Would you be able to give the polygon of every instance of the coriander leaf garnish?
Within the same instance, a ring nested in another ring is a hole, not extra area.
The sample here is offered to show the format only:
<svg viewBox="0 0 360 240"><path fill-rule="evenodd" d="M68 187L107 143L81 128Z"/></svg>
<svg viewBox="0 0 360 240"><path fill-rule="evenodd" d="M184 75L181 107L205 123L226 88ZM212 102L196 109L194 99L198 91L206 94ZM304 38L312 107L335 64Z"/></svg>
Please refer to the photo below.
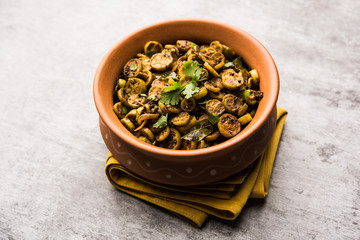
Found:
<svg viewBox="0 0 360 240"><path fill-rule="evenodd" d="M135 64L133 64L130 66L130 70L133 71L137 70L137 65Z"/></svg>
<svg viewBox="0 0 360 240"><path fill-rule="evenodd" d="M167 105L169 104L172 105L177 105L179 103L179 99L180 91L175 91L173 92L162 92L161 95L160 102Z"/></svg>
<svg viewBox="0 0 360 240"><path fill-rule="evenodd" d="M168 49L169 52L175 52L175 49L171 48L172 49Z"/></svg>
<svg viewBox="0 0 360 240"><path fill-rule="evenodd" d="M184 90L183 93L184 94L186 99L193 97L191 96L199 92L199 88L197 86L197 82L200 78L202 72L202 68L200 66L199 68L199 63L196 61L185 61L183 64L184 68L183 69L183 73L187 76L192 78L192 82L191 82L186 85Z"/></svg>
<svg viewBox="0 0 360 240"><path fill-rule="evenodd" d="M175 90L183 90L183 87L181 83L179 82L175 82L170 86L168 86L164 88L164 91L167 92Z"/></svg>
<svg viewBox="0 0 360 240"><path fill-rule="evenodd" d="M177 105L179 102L179 96L181 92L185 87L186 86L182 86L180 82L175 82L170 86L165 87L163 92L161 94L160 102L164 104Z"/></svg>
<svg viewBox="0 0 360 240"><path fill-rule="evenodd" d="M140 96L145 97L147 97L147 95L143 93L141 93Z"/></svg>
<svg viewBox="0 0 360 240"><path fill-rule="evenodd" d="M186 99L188 99L192 97L192 95L197 93L198 91L199 93L199 87L197 87L197 83L194 81L191 82L185 85L185 87L182 93L184 94Z"/></svg>
<svg viewBox="0 0 360 240"><path fill-rule="evenodd" d="M198 81L200 78L202 72L202 68L197 66L199 66L199 63L196 61L185 61L183 64L184 68L183 69L184 74L187 76L191 77L194 81Z"/></svg>
<svg viewBox="0 0 360 240"><path fill-rule="evenodd" d="M168 114L164 115L163 114L153 126L155 128L162 128L166 126L167 126L167 124Z"/></svg>
<svg viewBox="0 0 360 240"><path fill-rule="evenodd" d="M208 120L212 125L213 123L213 125L218 123L219 121L219 116L217 114L211 113L208 118Z"/></svg>
<svg viewBox="0 0 360 240"><path fill-rule="evenodd" d="M176 105L180 102L179 97L181 93L182 92L185 96L186 100L187 99L191 98L193 94L199 92L199 88L197 86L197 82L200 78L202 72L202 68L198 67L199 63L196 61L187 61L183 63L184 68L183 69L184 74L192 78L192 81L184 86L179 82L175 82L170 86L165 87L162 93L161 94L160 102L164 104ZM172 76L175 80L176 76Z"/></svg>

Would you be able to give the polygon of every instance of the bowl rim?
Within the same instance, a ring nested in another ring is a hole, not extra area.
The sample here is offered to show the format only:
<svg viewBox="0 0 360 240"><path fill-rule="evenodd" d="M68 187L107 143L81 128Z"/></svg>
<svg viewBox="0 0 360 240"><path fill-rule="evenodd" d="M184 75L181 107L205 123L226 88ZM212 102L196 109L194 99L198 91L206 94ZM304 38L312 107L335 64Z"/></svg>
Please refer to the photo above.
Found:
<svg viewBox="0 0 360 240"><path fill-rule="evenodd" d="M229 24L213 20L192 18L182 18L163 21L143 27L133 32L116 42L107 52L102 59L96 71L93 86L93 97L99 115L104 122L114 134L128 144L145 152L151 155L159 155L176 158L177 157L199 157L228 149L254 134L256 129L258 129L266 120L275 106L278 98L280 86L278 70L272 57L266 48L256 39L251 35L245 31ZM175 150L163 148L145 143L135 137L133 138L127 137L123 134L121 129L114 123L108 115L103 104L99 88L100 82L100 76L105 65L108 59L121 43L143 31L163 25L167 25L183 23L195 23L215 25L240 33L243 37L252 42L261 53L267 60L268 65L272 65L268 68L274 70L273 74L276 80L272 82L276 91L275 96L266 106L263 113L259 117L257 121L251 126L251 129L225 141L217 145L201 149L189 150Z"/></svg>

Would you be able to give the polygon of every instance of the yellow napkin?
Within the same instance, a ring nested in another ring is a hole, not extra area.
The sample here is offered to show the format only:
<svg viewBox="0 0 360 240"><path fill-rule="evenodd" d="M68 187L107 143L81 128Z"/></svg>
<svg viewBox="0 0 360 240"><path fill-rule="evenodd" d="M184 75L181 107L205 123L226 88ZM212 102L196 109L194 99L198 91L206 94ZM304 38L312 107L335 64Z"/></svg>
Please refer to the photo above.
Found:
<svg viewBox="0 0 360 240"><path fill-rule="evenodd" d="M183 187L164 185L155 183L142 178L130 172L113 157L111 153L107 156L105 171L109 181L118 189L131 195L164 208L176 215L199 227L204 223L209 214L224 219L231 220L236 219L249 198L264 198L268 193L269 183L275 157L284 123L287 115L287 111L278 107L277 110L277 125L273 136L268 146L262 155L256 160L254 164L241 172L234 175L226 179L214 183L203 185L187 187Z"/></svg>

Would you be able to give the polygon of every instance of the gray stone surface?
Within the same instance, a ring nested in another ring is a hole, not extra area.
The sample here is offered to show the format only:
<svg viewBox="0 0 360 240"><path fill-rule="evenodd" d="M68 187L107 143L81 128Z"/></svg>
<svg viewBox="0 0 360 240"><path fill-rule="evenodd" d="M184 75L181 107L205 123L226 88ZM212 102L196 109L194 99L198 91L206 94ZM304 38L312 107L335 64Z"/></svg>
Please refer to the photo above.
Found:
<svg viewBox="0 0 360 240"><path fill-rule="evenodd" d="M335 1L264 1L136 1L104 1L86 0L52 1L0 0L0 235L0 239L263 239L360 239L360 168L359 164L360 128L360 2L355 0ZM117 41L138 28L166 19L186 17L206 18L228 23L246 30L265 45L276 61L281 79L281 89L278 105L289 110L272 177L269 194L265 200L250 200L236 222L226 222L211 218L201 230L194 227L163 210L115 190L108 182L104 174L104 167L107 150L101 139L98 126L98 116L92 100L92 82L96 68L106 51Z"/></svg>

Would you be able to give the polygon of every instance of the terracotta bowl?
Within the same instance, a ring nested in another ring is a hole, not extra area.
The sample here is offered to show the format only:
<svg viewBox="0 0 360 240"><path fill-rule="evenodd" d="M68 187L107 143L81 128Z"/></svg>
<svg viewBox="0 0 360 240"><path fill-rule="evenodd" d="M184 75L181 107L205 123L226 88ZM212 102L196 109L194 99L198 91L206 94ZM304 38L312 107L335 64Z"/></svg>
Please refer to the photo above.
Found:
<svg viewBox="0 0 360 240"><path fill-rule="evenodd" d="M230 176L247 167L259 157L270 141L276 125L276 103L279 91L279 79L276 66L271 56L264 46L253 37L241 29L226 24L205 20L190 20L176 20L159 23L136 31L115 44L106 54L97 69L94 82L94 99L100 118L100 128L102 136L107 147L119 162L135 174L152 181L165 184L184 186L210 183ZM113 103L112 93L115 81L127 61L143 50L144 44L151 39L164 43L172 43L180 39L185 39L204 44L217 40L230 47L252 68L256 68L260 76L260 90L265 94L251 123L236 136L218 145L203 149L191 150L173 150L161 148L145 143L134 136L122 125L112 109Z"/></svg>

